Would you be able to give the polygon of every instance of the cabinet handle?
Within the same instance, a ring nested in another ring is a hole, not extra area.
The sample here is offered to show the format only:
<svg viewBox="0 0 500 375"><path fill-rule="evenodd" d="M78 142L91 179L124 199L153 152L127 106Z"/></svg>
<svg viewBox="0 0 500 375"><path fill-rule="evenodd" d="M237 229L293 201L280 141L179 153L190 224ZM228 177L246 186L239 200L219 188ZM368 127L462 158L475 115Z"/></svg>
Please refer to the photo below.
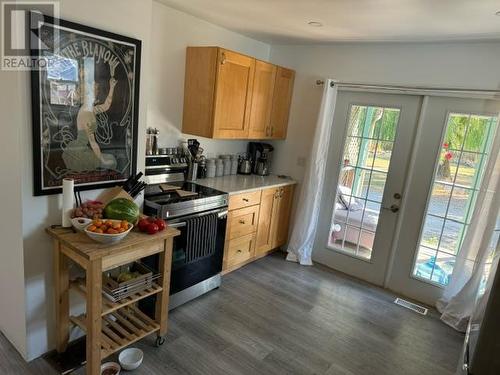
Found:
<svg viewBox="0 0 500 375"><path fill-rule="evenodd" d="M271 126L271 133L270 131L272 137L274 134L274 126Z"/></svg>
<svg viewBox="0 0 500 375"><path fill-rule="evenodd" d="M224 52L221 54L221 60L220 64L223 65L226 63L226 56Z"/></svg>
<svg viewBox="0 0 500 375"><path fill-rule="evenodd" d="M245 224L245 221L243 220L239 220L240 225L241 224Z"/></svg>
<svg viewBox="0 0 500 375"><path fill-rule="evenodd" d="M266 129L266 136L269 136L270 134L269 135L270 131L269 126L267 126Z"/></svg>
<svg viewBox="0 0 500 375"><path fill-rule="evenodd" d="M238 253L242 253L242 250L238 249L237 252Z"/></svg>
<svg viewBox="0 0 500 375"><path fill-rule="evenodd" d="M279 190L277 190L274 195L275 200L276 199L279 198Z"/></svg>
<svg viewBox="0 0 500 375"><path fill-rule="evenodd" d="M279 195L280 199L283 195L284 191L283 189L280 189Z"/></svg>
<svg viewBox="0 0 500 375"><path fill-rule="evenodd" d="M247 198L243 198L241 199L245 202L249 202L249 199Z"/></svg>

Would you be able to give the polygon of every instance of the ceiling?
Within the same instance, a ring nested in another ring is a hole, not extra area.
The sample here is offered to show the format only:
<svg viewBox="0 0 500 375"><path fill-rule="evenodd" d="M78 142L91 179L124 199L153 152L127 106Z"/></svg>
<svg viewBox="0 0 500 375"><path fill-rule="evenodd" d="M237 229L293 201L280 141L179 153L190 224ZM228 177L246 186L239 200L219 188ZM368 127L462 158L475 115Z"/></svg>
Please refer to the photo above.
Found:
<svg viewBox="0 0 500 375"><path fill-rule="evenodd" d="M321 43L354 41L359 42L388 41L435 41L500 39L500 17L494 14L500 10L500 0L157 0L165 4L213 23L264 42L277 44ZM314 27L307 24L311 21L321 22L323 27Z"/></svg>

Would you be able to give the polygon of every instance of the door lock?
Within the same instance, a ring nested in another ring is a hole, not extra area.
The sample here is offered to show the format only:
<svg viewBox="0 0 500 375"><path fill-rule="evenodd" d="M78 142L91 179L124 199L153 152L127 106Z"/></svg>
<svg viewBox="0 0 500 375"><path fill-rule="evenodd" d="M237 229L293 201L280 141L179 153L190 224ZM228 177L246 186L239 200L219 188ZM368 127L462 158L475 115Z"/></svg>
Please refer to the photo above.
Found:
<svg viewBox="0 0 500 375"><path fill-rule="evenodd" d="M393 211L391 212L395 213L399 211L399 206L395 204L394 204L389 207L382 207L383 209Z"/></svg>
<svg viewBox="0 0 500 375"><path fill-rule="evenodd" d="M390 210L395 213L399 211L399 206L394 204L392 206L391 204Z"/></svg>

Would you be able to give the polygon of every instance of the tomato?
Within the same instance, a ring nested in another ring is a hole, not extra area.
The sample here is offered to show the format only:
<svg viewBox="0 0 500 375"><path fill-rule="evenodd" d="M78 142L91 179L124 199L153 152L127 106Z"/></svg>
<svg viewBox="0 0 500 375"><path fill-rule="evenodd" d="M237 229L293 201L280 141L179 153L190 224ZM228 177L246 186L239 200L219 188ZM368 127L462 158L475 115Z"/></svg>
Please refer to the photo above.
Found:
<svg viewBox="0 0 500 375"><path fill-rule="evenodd" d="M157 224L153 223L149 223L147 227L147 233L151 235L157 233L159 229Z"/></svg>
<svg viewBox="0 0 500 375"><path fill-rule="evenodd" d="M161 231L165 229L166 228L166 224L165 220L161 219L162 218L157 218L154 223L158 226L158 230Z"/></svg>
<svg viewBox="0 0 500 375"><path fill-rule="evenodd" d="M147 227L149 226L150 222L147 218L142 218L138 223L138 227L140 231L145 232L147 231ZM128 225L127 223L127 228L125 229L128 229Z"/></svg>

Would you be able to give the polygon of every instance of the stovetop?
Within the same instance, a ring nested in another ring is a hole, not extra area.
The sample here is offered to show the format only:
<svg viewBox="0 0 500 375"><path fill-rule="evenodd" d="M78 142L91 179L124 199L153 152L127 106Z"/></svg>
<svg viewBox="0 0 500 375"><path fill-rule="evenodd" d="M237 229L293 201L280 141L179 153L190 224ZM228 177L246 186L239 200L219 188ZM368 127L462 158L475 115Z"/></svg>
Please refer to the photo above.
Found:
<svg viewBox="0 0 500 375"><path fill-rule="evenodd" d="M145 199L147 199L158 204L165 205L189 201L211 197L222 195L225 195L226 193L190 182L171 182L166 184L167 185L177 186L184 191L198 193L195 195L182 197L175 191L169 191L165 192L160 188L160 184L147 186L148 188L145 194Z"/></svg>
<svg viewBox="0 0 500 375"><path fill-rule="evenodd" d="M196 195L182 197L175 191L169 191L165 192L160 188L160 184L156 184L148 185L145 192L145 212L150 215L160 216L164 218L169 218L222 207L226 207L228 203L228 194L217 190L190 182L169 182L165 184L180 187L181 190L189 192L195 192Z"/></svg>

